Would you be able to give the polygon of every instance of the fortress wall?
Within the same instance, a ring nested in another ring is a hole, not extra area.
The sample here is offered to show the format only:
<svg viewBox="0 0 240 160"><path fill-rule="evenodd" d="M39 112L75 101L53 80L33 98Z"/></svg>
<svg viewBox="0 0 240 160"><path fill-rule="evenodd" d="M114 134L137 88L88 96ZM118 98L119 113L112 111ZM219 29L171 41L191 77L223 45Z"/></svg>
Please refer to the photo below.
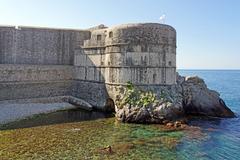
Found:
<svg viewBox="0 0 240 160"><path fill-rule="evenodd" d="M176 31L168 25L151 24L140 24L122 25L115 27L88 31L40 28L20 27L18 30L13 27L0 27L0 100L13 99L71 95L82 99L99 108L104 107L109 97L115 100L122 91L121 87L129 81L145 89L153 89L157 91L159 87L167 87L176 83Z"/></svg>
<svg viewBox="0 0 240 160"><path fill-rule="evenodd" d="M72 96L80 98L86 101L95 107L101 109L103 109L106 104L106 102L109 97L106 87L105 83L101 83L94 81L76 80L74 80L74 83L72 89Z"/></svg>
<svg viewBox="0 0 240 160"><path fill-rule="evenodd" d="M71 81L45 81L47 82L42 81L39 81L35 82L18 82L13 83L9 82L5 83L0 83L0 101L5 100L25 99L30 98L34 98L51 97L58 96L71 95L72 93L73 82Z"/></svg>
<svg viewBox="0 0 240 160"><path fill-rule="evenodd" d="M92 47L92 46L97 47L103 47L105 44L105 39L107 35L105 33L106 29L100 29L96 30L93 30L91 33L91 37L87 40L84 41L84 46L87 47L87 46Z"/></svg>
<svg viewBox="0 0 240 160"><path fill-rule="evenodd" d="M71 95L73 84L73 66L53 65L16 65L0 64L0 100L18 99L27 98L36 98L56 96Z"/></svg>
<svg viewBox="0 0 240 160"><path fill-rule="evenodd" d="M7 27L2 26L1 28L0 26L0 64L9 62L13 61L13 55L14 55L16 51L15 51L16 49L14 48L15 44L15 28L13 27Z"/></svg>
<svg viewBox="0 0 240 160"><path fill-rule="evenodd" d="M175 29L167 25L147 23L148 24L132 24L122 25L115 27L110 28L104 31L107 36L105 36L105 57L104 61L105 73L105 82L109 84L125 84L128 80L137 85L171 85L176 83L176 72L175 74L176 66L176 33Z"/></svg>
<svg viewBox="0 0 240 160"><path fill-rule="evenodd" d="M106 41L106 45L121 44L129 43L134 44L157 44L172 45L176 48L176 32L174 28L170 26L162 24L152 23L146 23L144 24L127 24L109 28L106 33L108 35L105 41ZM112 37L108 37L110 32L113 32Z"/></svg>
<svg viewBox="0 0 240 160"><path fill-rule="evenodd" d="M39 64L50 65L48 64L68 65L73 64L74 57L74 53L75 49L79 48L83 45L83 41L90 37L90 31L77 30L55 29L42 28L24 27L20 27L16 29L15 27L6 27L2 26L0 29L0 64Z"/></svg>
<svg viewBox="0 0 240 160"><path fill-rule="evenodd" d="M17 28L9 26L1 26L0 29L0 100L31 98L46 97L68 95L72 95L72 91L74 86L73 68L74 58L74 53L76 50L80 50L84 40L89 39L91 31L43 28L25 27L21 27Z"/></svg>
<svg viewBox="0 0 240 160"><path fill-rule="evenodd" d="M168 85L175 84L176 80L175 76L176 64L176 33L173 28L165 25L155 25L149 24L147 25L141 25L133 26L135 25L115 27L112 29L104 29L93 31L91 35L91 39L84 42L83 51L75 54L75 60L74 64L76 66L76 79L100 82L104 82L110 84L124 84L128 81L130 81L137 85ZM113 37L107 36L111 31ZM100 39L96 38L101 35Z"/></svg>
<svg viewBox="0 0 240 160"><path fill-rule="evenodd" d="M75 52L74 69L74 85L72 94L74 96L85 100L94 106L98 108L103 108L105 105L106 101L109 97L106 89L105 82L105 76L104 78L105 71L105 67L101 65L104 60L105 55L102 53L104 53L104 49L100 48L96 49L91 49L87 50Z"/></svg>
<svg viewBox="0 0 240 160"><path fill-rule="evenodd" d="M75 78L79 87L74 88L82 88L77 91L75 91L76 95L81 98L85 98L93 104L104 105L108 96L115 100L121 91L120 87L130 81L146 90L150 86L157 91L158 86L172 85L176 83L176 32L173 28L166 25L145 24L143 25L139 25L126 25L105 29L96 30L91 33L91 39L84 41L83 50L75 53L75 58L74 62L75 68ZM83 93L79 92L83 89L87 91Z"/></svg>
<svg viewBox="0 0 240 160"><path fill-rule="evenodd" d="M131 46L134 48L131 50L125 49L127 50L120 52L112 52L106 53L105 58L105 81L108 83L116 83L123 84L129 81L137 85L164 85L164 84L168 85L175 84L175 73L172 71L176 70L176 55L168 53L166 50L159 50L156 52L148 52L146 51L142 52L140 44L139 46ZM108 50L113 50L112 48Z"/></svg>
<svg viewBox="0 0 240 160"><path fill-rule="evenodd" d="M57 65L16 65L0 64L0 82L26 82L45 81L53 81L68 80L72 80L73 78L73 67L71 66Z"/></svg>

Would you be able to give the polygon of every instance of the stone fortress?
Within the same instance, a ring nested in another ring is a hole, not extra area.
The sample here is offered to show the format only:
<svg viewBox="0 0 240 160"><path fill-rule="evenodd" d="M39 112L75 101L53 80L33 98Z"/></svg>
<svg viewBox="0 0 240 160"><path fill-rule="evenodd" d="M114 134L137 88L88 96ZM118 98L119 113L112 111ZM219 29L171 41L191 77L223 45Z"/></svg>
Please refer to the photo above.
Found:
<svg viewBox="0 0 240 160"><path fill-rule="evenodd" d="M84 100L97 108L102 109L108 105L110 101L116 99L120 91L120 87L125 85L129 81L136 85L145 88L156 88L160 86L171 86L176 84L176 32L174 28L168 25L153 23L141 23L137 24L126 24L108 28L103 25L85 30L40 28L28 27L0 26L0 101L22 99L64 96L72 96Z"/></svg>

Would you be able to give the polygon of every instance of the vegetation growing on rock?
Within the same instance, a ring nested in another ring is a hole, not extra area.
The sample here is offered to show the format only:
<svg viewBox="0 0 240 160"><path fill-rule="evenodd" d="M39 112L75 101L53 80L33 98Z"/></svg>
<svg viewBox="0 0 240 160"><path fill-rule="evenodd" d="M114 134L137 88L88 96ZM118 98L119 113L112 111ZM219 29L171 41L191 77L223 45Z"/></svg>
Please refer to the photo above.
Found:
<svg viewBox="0 0 240 160"><path fill-rule="evenodd" d="M153 91L144 91L132 85L132 83L128 82L125 92L120 100L116 101L115 114L117 119L123 122L138 123L156 123L163 124L165 120L171 121L175 121L183 118L187 116L195 116L218 117L235 117L234 113L226 106L224 102L220 97L218 93L209 89L201 78L197 77L186 77L177 76L177 85L167 86L160 86Z"/></svg>
<svg viewBox="0 0 240 160"><path fill-rule="evenodd" d="M123 108L127 104L140 107L145 107L150 105L151 104L155 104L159 103L159 99L158 101L156 94L151 91L145 91L140 89L135 86L130 82L127 82L127 85L126 90L124 95L121 99L117 101L117 105L119 108Z"/></svg>

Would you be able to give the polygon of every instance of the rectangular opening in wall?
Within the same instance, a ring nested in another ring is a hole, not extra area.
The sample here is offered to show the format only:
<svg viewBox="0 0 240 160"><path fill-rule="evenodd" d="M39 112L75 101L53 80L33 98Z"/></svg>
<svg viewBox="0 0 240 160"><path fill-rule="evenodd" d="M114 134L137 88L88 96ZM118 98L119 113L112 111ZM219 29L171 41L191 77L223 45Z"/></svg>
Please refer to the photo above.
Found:
<svg viewBox="0 0 240 160"><path fill-rule="evenodd" d="M97 40L100 41L101 39L101 35L97 35Z"/></svg>
<svg viewBox="0 0 240 160"><path fill-rule="evenodd" d="M109 38L112 38L113 36L113 32L109 32Z"/></svg>

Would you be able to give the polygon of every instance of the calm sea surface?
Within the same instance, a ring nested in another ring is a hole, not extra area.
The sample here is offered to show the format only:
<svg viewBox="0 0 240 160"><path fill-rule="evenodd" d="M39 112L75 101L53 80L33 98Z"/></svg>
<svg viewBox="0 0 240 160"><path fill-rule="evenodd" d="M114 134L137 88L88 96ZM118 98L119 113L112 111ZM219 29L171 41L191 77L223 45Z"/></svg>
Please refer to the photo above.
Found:
<svg viewBox="0 0 240 160"><path fill-rule="evenodd" d="M96 112L92 113L80 110L66 111L44 115L10 124L8 130L5 125L5 130L0 131L0 159L94 159L134 159L138 160L143 159L166 159L193 160L191 159L240 160L240 118L227 119L205 120L192 120L188 129L180 131L169 131L158 125L125 124L117 122L113 117L106 116ZM240 114L240 71L228 71L224 70L220 71L208 70L179 70L180 75L197 75L203 77L209 88L217 90L230 108L239 116ZM113 152L110 154L105 149L108 145L112 147ZM9 129L11 128L20 128L18 129Z"/></svg>
<svg viewBox="0 0 240 160"><path fill-rule="evenodd" d="M203 129L206 134L207 138L204 140L199 140L195 139L191 141L185 141L183 140L182 144L178 146L178 150L179 154L183 156L183 159L190 159L195 156L197 159L199 154L202 159L218 159L227 160L225 159L234 160L232 159L239 160L240 158L240 118L239 120L240 110L240 70L181 70L178 72L182 75L197 75L203 78L207 84L210 89L213 89L219 92L226 103L236 114L239 117L230 119L223 119L215 121L193 121L191 125L199 126Z"/></svg>

